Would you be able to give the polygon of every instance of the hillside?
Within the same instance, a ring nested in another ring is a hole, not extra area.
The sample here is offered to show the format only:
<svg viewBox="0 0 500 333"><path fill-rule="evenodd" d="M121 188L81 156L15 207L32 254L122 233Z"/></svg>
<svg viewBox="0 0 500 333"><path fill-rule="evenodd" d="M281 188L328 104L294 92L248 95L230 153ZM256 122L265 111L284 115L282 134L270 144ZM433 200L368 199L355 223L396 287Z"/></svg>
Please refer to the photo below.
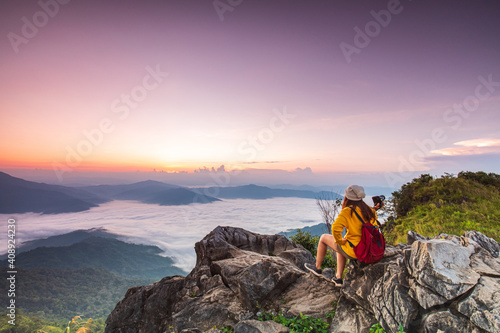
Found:
<svg viewBox="0 0 500 333"><path fill-rule="evenodd" d="M318 192L333 192L338 194L342 193L344 189L351 184L337 184L333 186L331 185L314 186L308 185L302 185L280 184L277 185L273 185L272 188L279 189L296 190ZM377 186L363 186L367 195L383 195L389 197L396 188Z"/></svg>
<svg viewBox="0 0 500 333"><path fill-rule="evenodd" d="M327 227L325 223L321 223L316 225L303 227L304 228L294 229L289 229L285 231L279 233L279 235L283 235L289 238L294 235L296 235L299 231L299 230L304 233L310 233L312 237L313 236L317 236L319 237L323 234L331 232L327 229Z"/></svg>
<svg viewBox="0 0 500 333"><path fill-rule="evenodd" d="M437 178L425 174L402 186L400 190L393 193L393 220L387 224L386 239L394 243L405 243L407 231L412 230L424 236L429 236L441 233L460 235L469 230L476 230L500 242L500 175L492 173L487 174L483 172L461 172L457 176L447 175Z"/></svg>
<svg viewBox="0 0 500 333"><path fill-rule="evenodd" d="M21 277L17 281L16 304L24 313L38 316L45 319L58 320L68 320L78 314L95 319L106 317L129 288L154 282L168 275L186 275L184 271L174 266L171 258L161 256L162 250L155 246L131 244L117 240L117 235L112 234L101 228L86 230L79 230L69 233L29 242L19 249L16 259L17 275ZM8 302L7 293L0 295L0 302ZM4 279L0 286L6 290L8 281ZM0 261L0 267L6 267L7 261Z"/></svg>
<svg viewBox="0 0 500 333"><path fill-rule="evenodd" d="M130 287L141 285L153 282L149 279L125 279L117 276L104 269L88 268L74 269L43 268L29 269L18 269L18 276L22 277L17 280L16 306L24 313L36 315L44 319L57 320L68 320L79 314L94 319L106 317ZM8 304L7 293L1 293L0 298L1 304ZM3 290L8 290L7 279L2 279L0 286Z"/></svg>
<svg viewBox="0 0 500 333"><path fill-rule="evenodd" d="M13 177L0 171L0 214L9 214L30 212L50 214L85 211L109 200L81 189L72 188L68 187L27 181L22 179Z"/></svg>
<svg viewBox="0 0 500 333"><path fill-rule="evenodd" d="M16 265L22 269L43 268L75 269L88 267L104 269L118 276L129 279L149 279L158 280L167 275L185 275L183 271L174 266L172 258L160 256L162 250L155 246L139 245L126 243L115 239L91 236L69 246L49 247L41 247L18 254L16 258ZM7 260L0 261L0 266L7 266Z"/></svg>
<svg viewBox="0 0 500 333"><path fill-rule="evenodd" d="M52 236L47 238L31 240L31 241L24 242L16 248L16 254L19 255L20 253L29 251L37 248L44 247L57 247L68 246L77 243L93 236L96 237L117 239L119 236L115 234L109 233L106 229L102 228L94 228L86 230L78 230L64 234ZM3 260L7 258L7 254L0 256L0 260Z"/></svg>
<svg viewBox="0 0 500 333"><path fill-rule="evenodd" d="M220 200L211 196L196 192L186 188L160 182L150 180L126 185L104 185L84 187L82 189L91 193L102 196L111 200L133 200L151 204L166 205L185 205L193 203L208 203Z"/></svg>
<svg viewBox="0 0 500 333"><path fill-rule="evenodd" d="M150 181L144 181L131 184L113 185L102 185L88 186L82 187L82 189L100 196L108 198L113 198L122 197L125 199L129 199L126 193L130 193L131 196L146 195L152 192L168 189L180 188L177 186L165 183L154 181L148 180Z"/></svg>
<svg viewBox="0 0 500 333"><path fill-rule="evenodd" d="M250 184L249 185L230 187L220 187L198 188L192 189L202 193L206 193L218 198L229 199L267 199L279 197L286 197L309 198L315 199L319 196L324 195L331 197L332 195L342 197L327 191L316 192L309 190L281 189L274 189L267 187Z"/></svg>
<svg viewBox="0 0 500 333"><path fill-rule="evenodd" d="M151 204L166 205L185 205L193 203L208 203L221 200L186 188L155 181L144 181L136 183L123 185L105 185L81 187L75 188L28 181L0 172L0 214L31 213L53 214L85 211L100 204L114 200L133 200Z"/></svg>

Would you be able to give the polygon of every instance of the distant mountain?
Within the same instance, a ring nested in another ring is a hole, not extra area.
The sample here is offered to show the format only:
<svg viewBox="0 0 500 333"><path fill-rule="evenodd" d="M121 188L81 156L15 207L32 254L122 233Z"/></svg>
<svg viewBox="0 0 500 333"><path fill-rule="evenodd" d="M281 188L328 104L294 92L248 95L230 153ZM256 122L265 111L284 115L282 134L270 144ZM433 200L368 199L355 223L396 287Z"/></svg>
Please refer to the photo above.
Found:
<svg viewBox="0 0 500 333"><path fill-rule="evenodd" d="M0 214L8 214L32 212L48 214L85 211L109 200L81 189L71 188L63 186L32 182L13 177L0 171Z"/></svg>
<svg viewBox="0 0 500 333"><path fill-rule="evenodd" d="M16 269L22 278L16 281L16 306L27 314L43 313L44 318L56 320L69 320L78 313L95 319L106 317L129 288L140 285L147 285L168 276L179 275L187 275L184 271L174 266L171 258L160 255L162 250L155 246L139 245L127 243L117 240L118 235L113 234L100 227L88 230L80 230L29 242L16 250L24 250L25 252L16 251ZM7 291L9 281L3 278L0 287ZM0 302L9 301L6 293L0 296ZM8 261L0 261L0 267L7 267Z"/></svg>
<svg viewBox="0 0 500 333"><path fill-rule="evenodd" d="M340 193L346 188L342 186L320 186L302 185L280 184L277 185L272 185L273 188L281 189L298 190L304 190L316 192L324 191Z"/></svg>
<svg viewBox="0 0 500 333"><path fill-rule="evenodd" d="M345 188L349 185L322 186L299 185L299 186L295 185L285 184L278 185L273 185L272 188L283 189L302 190L306 190L316 192L320 192L324 191L329 192L334 192L340 194L344 194ZM363 186L367 195L371 196L372 195L383 195L389 198L393 192L397 190L396 188L376 186Z"/></svg>
<svg viewBox="0 0 500 333"><path fill-rule="evenodd" d="M66 234L53 236L47 238L34 240L25 242L21 245L16 248L16 254L18 255L23 252L25 252L41 247L58 247L69 246L82 241L88 238L92 237L96 237L117 239L119 236L115 234L109 233L106 229L102 228L94 228L86 230L77 230ZM7 259L7 254L0 256L0 260Z"/></svg>
<svg viewBox="0 0 500 333"><path fill-rule="evenodd" d="M313 236L320 236L323 234L327 233L331 233L331 231L328 231L325 223L321 223L316 225L308 227L308 226L301 228L295 229L291 229L278 233L281 235L283 235L289 238L294 235L297 234L299 229L303 232L308 232Z"/></svg>
<svg viewBox="0 0 500 333"><path fill-rule="evenodd" d="M264 186L252 185L248 185L231 187L219 187L199 188L191 189L201 193L209 193L214 197L226 199L259 199L282 198L306 198L315 199L321 196L325 195L329 198L343 198L341 196L324 191L316 192L305 190L297 190L275 189Z"/></svg>
<svg viewBox="0 0 500 333"><path fill-rule="evenodd" d="M83 187L82 189L96 195L102 196L111 200L134 200L146 203L165 205L184 205L194 203L208 203L221 200L186 188L150 180L127 185L106 185Z"/></svg>
<svg viewBox="0 0 500 333"><path fill-rule="evenodd" d="M117 185L107 185L87 186L81 187L81 189L100 196L110 199L135 200L138 196L142 196L146 195L163 190L168 189L173 189L182 188L179 186L173 185L161 182L149 180L147 181L143 181L131 184Z"/></svg>
<svg viewBox="0 0 500 333"><path fill-rule="evenodd" d="M221 200L216 198L199 193L183 188L179 188L177 189L173 189L161 191L144 198L143 202L148 203L163 205L181 205L193 203L208 203Z"/></svg>
<svg viewBox="0 0 500 333"><path fill-rule="evenodd" d="M125 185L105 185L74 188L33 182L13 177L0 171L0 214L8 214L34 212L34 213L51 214L85 211L100 204L114 200L134 200L142 202L163 205L184 205L194 203L208 203L221 200L216 198L192 191L186 188L155 181L146 181Z"/></svg>
<svg viewBox="0 0 500 333"><path fill-rule="evenodd" d="M51 268L74 269L87 267L104 269L124 278L133 279L154 279L158 280L168 275L185 275L184 271L174 266L171 258L161 256L162 250L156 246L140 245L127 243L111 238L104 238L91 235L68 246L48 247L39 247L16 255L16 266L23 269L42 268ZM0 266L4 267L8 264L7 260L0 261ZM59 240L66 240L60 236ZM50 236L49 241L54 238Z"/></svg>

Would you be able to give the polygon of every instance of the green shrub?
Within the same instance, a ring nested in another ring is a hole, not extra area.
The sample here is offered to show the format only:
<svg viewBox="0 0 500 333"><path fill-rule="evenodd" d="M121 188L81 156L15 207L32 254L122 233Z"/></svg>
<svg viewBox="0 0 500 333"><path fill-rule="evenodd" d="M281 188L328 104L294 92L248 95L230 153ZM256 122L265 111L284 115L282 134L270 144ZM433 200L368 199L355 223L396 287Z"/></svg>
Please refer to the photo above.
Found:
<svg viewBox="0 0 500 333"><path fill-rule="evenodd" d="M273 321L289 328L291 333L327 333L328 331L329 324L323 320L310 317L302 315L292 318L287 318L281 313L274 315L270 313L265 312L259 314L257 319L261 321L273 320Z"/></svg>
<svg viewBox="0 0 500 333"><path fill-rule="evenodd" d="M493 173L477 172L463 171L459 173L457 177L473 181L481 184L486 186L490 186L494 188L498 191L500 191L500 175Z"/></svg>
<svg viewBox="0 0 500 333"><path fill-rule="evenodd" d="M372 333L386 333L386 332L380 324L381 323L377 323L373 325L372 325L369 332ZM399 327L397 332L395 333L405 333L404 330L403 326L400 324L399 323Z"/></svg>
<svg viewBox="0 0 500 333"><path fill-rule="evenodd" d="M481 172L462 172L455 176L448 174L436 179L429 175L425 174L402 186L400 190L393 193L392 205L394 215L392 219L387 220L394 220L394 225L385 232L386 240L391 243L405 243L407 231L412 230L424 236L433 236L440 233L460 235L469 230L476 230L500 242L500 232L498 226L500 222L500 176L492 173L488 174Z"/></svg>
<svg viewBox="0 0 500 333"><path fill-rule="evenodd" d="M290 236L290 239L297 244L301 245L313 255L313 257L316 257L317 247L320 237L316 236L312 236L310 232L305 232L299 229L295 235ZM336 258L334 258L334 253L330 250L328 250L322 264L322 269L329 268L336 268Z"/></svg>
<svg viewBox="0 0 500 333"><path fill-rule="evenodd" d="M52 321L36 316L23 314L20 310L16 315L16 316L15 326L8 323L9 317L3 314L0 318L0 332L11 333L58 333L76 332L81 333L87 332L88 333L94 333L103 332L105 327L104 319L100 319L93 321L92 319L84 320L79 316L75 317L69 323L67 320L61 321Z"/></svg>
<svg viewBox="0 0 500 333"><path fill-rule="evenodd" d="M290 237L291 240L296 243L302 246L307 250L310 251L313 256L315 256L316 255L317 245L319 241L319 237L317 236L312 236L310 232L305 232L300 229L298 229L296 234L291 236Z"/></svg>

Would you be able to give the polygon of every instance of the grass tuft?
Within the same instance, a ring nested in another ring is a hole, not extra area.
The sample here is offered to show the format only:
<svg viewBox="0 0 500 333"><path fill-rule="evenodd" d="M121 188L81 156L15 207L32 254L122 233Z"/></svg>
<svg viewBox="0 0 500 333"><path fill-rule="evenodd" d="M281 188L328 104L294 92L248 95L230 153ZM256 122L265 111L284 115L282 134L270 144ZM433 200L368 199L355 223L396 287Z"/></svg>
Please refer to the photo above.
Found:
<svg viewBox="0 0 500 333"><path fill-rule="evenodd" d="M470 172L462 172L455 176L448 174L436 179L429 175L423 175L402 186L401 190L394 192L392 201L394 224L385 234L386 240L393 244L406 243L407 232L411 230L428 237L443 233L461 236L465 231L476 230L500 242L500 176L492 173L488 174L481 172L474 173Z"/></svg>

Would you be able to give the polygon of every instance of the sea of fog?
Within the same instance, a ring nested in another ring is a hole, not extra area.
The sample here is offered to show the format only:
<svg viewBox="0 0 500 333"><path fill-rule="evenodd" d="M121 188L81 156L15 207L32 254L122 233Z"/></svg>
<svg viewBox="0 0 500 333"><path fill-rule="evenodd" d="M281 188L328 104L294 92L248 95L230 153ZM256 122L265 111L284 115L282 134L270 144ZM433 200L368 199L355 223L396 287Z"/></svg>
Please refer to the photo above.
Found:
<svg viewBox="0 0 500 333"><path fill-rule="evenodd" d="M31 213L6 215L0 213L0 220L4 226L4 233L0 233L2 245L0 249L1 254L7 253L7 221L11 218L16 219L16 240L18 244L27 241L70 232L75 230L102 227L113 233L120 235L121 240L139 244L156 245L164 251L164 255L172 257L180 268L188 272L194 267L196 259L193 245L217 226L227 226L240 227L260 234L273 234L292 229L319 224L322 220L315 199L291 198L275 198L262 200L239 199L225 200L208 204L194 204L183 206L162 206L131 201L113 201L84 212L44 215Z"/></svg>

